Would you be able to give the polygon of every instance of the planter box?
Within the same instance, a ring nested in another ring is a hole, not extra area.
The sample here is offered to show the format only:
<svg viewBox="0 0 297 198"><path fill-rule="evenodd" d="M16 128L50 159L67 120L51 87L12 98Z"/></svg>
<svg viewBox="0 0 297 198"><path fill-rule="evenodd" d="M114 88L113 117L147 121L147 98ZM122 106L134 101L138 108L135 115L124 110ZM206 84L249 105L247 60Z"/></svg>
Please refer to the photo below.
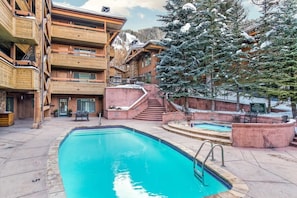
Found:
<svg viewBox="0 0 297 198"><path fill-rule="evenodd" d="M0 125L1 127L5 127L10 126L14 124L14 113L10 112L6 112L8 113L0 113Z"/></svg>

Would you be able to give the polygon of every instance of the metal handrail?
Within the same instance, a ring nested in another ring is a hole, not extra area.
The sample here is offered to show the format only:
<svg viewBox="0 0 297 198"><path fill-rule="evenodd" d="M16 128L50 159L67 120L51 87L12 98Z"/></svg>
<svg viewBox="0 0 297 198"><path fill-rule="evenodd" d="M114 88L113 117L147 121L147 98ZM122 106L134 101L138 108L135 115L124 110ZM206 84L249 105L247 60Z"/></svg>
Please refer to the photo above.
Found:
<svg viewBox="0 0 297 198"><path fill-rule="evenodd" d="M197 157L202 148L205 144L206 143L210 143L212 149L213 145L213 143L209 140L204 140L200 147L196 153L194 159L195 161ZM212 154L212 162L214 160L214 156Z"/></svg>
<svg viewBox="0 0 297 198"><path fill-rule="evenodd" d="M193 166L194 171L194 175L201 181L203 185L205 185L204 176L205 164L211 153L212 155L212 161L214 160L214 156L213 151L215 147L219 147L221 148L222 164L223 168L225 166L224 163L224 153L223 146L219 144L212 145L214 144L211 141L207 140L205 140L201 145L198 151L197 151L193 161L194 165ZM196 169L197 160L198 162L197 157L200 151L204 145L204 144L208 142L211 144L211 148L208 153L201 166L201 172L197 172L199 171Z"/></svg>

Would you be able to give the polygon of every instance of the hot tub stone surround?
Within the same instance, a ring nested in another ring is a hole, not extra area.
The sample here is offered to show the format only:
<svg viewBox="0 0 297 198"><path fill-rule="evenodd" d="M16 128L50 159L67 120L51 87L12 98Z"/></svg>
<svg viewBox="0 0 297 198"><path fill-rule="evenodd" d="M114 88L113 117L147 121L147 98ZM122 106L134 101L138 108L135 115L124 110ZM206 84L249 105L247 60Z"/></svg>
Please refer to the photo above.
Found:
<svg viewBox="0 0 297 198"><path fill-rule="evenodd" d="M295 135L295 125L296 121L294 119L290 119L290 121L286 123L232 123L232 146L237 147L244 147L265 148L277 148L289 146L290 142L292 142Z"/></svg>

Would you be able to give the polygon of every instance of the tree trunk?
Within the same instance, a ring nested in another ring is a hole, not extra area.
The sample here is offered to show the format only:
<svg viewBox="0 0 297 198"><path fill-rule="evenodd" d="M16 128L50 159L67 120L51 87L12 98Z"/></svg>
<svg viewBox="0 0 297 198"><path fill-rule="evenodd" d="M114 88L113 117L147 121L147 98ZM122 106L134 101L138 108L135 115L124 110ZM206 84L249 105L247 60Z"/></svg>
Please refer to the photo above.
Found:
<svg viewBox="0 0 297 198"><path fill-rule="evenodd" d="M237 84L236 98L236 111L240 111L240 96L239 91L239 87Z"/></svg>
<svg viewBox="0 0 297 198"><path fill-rule="evenodd" d="M184 104L185 109L185 113L186 115L189 114L189 108L188 97L183 98L185 99Z"/></svg>
<svg viewBox="0 0 297 198"><path fill-rule="evenodd" d="M211 103L211 111L215 111L215 100L216 99L212 98Z"/></svg>
<svg viewBox="0 0 297 198"><path fill-rule="evenodd" d="M296 108L296 103L295 102L291 102L291 107L293 119L295 119L297 115Z"/></svg>
<svg viewBox="0 0 297 198"><path fill-rule="evenodd" d="M270 113L271 111L271 97L268 97L267 101L268 99L268 102L267 113Z"/></svg>

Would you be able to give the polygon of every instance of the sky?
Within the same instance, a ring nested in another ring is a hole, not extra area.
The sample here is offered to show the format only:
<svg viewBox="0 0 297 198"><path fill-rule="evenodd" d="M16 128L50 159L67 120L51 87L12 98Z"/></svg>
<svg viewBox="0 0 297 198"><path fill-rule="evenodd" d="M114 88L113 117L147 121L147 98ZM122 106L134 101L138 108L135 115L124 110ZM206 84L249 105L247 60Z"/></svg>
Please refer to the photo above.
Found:
<svg viewBox="0 0 297 198"><path fill-rule="evenodd" d="M122 29L124 30L129 29L136 31L142 29L163 25L158 20L160 15L165 15L166 13L164 7L166 0L53 0L53 2L67 4L72 5L70 6L80 7L84 9L95 11L100 13L103 6L110 7L110 14L127 18L127 21ZM248 13L248 18L253 19L260 17L258 13L259 7L253 4L252 4L251 0L243 0L243 6L247 9Z"/></svg>

